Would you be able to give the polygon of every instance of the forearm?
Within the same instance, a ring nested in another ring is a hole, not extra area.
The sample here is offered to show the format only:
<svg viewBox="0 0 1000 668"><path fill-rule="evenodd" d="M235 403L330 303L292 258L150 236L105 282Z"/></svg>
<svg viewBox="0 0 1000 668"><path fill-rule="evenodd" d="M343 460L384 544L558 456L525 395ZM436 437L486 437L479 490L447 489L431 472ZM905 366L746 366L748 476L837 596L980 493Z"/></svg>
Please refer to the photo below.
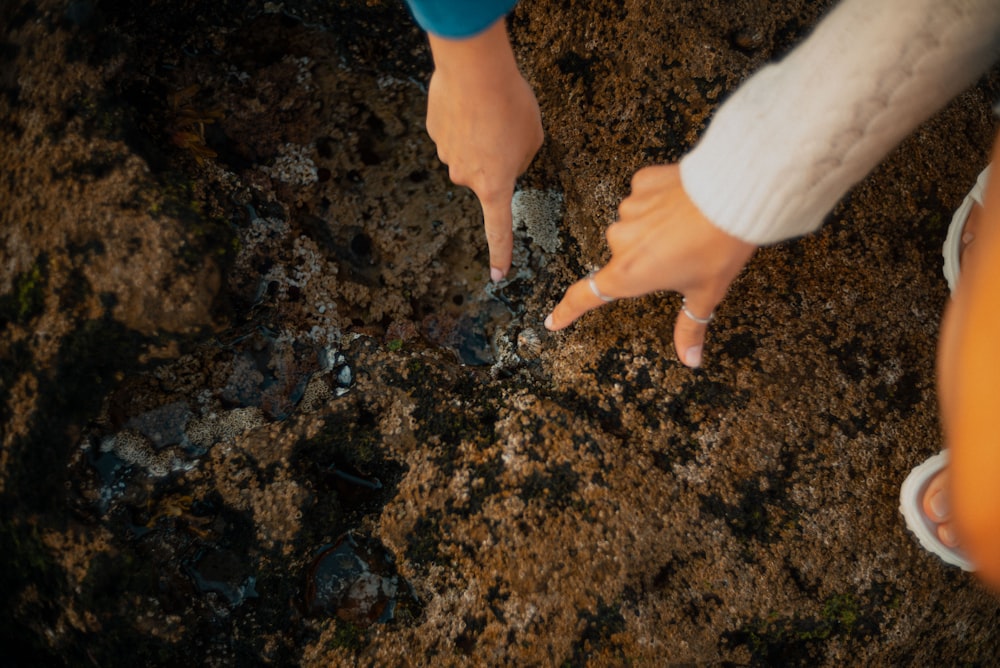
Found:
<svg viewBox="0 0 1000 668"><path fill-rule="evenodd" d="M822 21L811 36L780 63L763 68L724 102L699 145L681 161L681 174L685 189L707 218L732 235L755 244L772 243L811 232L853 184L860 180L900 141L919 124L975 80L994 61L1000 48L1000 4L993 0L845 0Z"/></svg>
<svg viewBox="0 0 1000 668"><path fill-rule="evenodd" d="M517 0L406 0L417 23L429 34L452 39L460 39L470 37L484 30L511 11Z"/></svg>

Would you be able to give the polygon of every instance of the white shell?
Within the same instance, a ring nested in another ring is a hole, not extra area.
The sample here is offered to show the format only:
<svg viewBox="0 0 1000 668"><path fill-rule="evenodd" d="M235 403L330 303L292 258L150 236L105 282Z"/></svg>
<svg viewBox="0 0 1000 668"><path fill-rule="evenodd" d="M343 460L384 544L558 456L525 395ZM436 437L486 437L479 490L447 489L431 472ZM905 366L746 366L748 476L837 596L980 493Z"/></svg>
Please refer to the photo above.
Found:
<svg viewBox="0 0 1000 668"><path fill-rule="evenodd" d="M530 328L525 328L518 334L517 341L517 353L524 359L534 359L538 357L541 351L542 346L540 337L534 329Z"/></svg>

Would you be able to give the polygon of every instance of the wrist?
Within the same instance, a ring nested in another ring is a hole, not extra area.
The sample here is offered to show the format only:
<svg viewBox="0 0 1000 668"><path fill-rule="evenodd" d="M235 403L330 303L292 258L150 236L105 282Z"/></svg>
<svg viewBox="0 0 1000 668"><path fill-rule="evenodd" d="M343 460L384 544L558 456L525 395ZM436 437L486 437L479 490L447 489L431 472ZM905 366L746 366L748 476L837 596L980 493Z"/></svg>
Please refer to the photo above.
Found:
<svg viewBox="0 0 1000 668"><path fill-rule="evenodd" d="M435 67L435 74L465 86L482 87L494 86L498 79L520 76L508 35L504 18L501 18L479 33L469 38L454 39L428 33L428 37Z"/></svg>

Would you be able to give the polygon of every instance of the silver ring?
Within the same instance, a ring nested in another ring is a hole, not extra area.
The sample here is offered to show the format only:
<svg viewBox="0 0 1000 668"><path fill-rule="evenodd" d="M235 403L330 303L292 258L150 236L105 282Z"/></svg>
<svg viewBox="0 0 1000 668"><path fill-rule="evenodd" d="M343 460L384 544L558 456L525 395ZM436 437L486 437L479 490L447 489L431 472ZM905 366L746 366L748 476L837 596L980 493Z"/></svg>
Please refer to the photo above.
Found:
<svg viewBox="0 0 1000 668"><path fill-rule="evenodd" d="M696 316L686 307L686 297L682 297L681 311L688 317L695 322L699 324L706 325L710 323L714 318L715 314L713 310L707 317L703 318Z"/></svg>
<svg viewBox="0 0 1000 668"><path fill-rule="evenodd" d="M603 301L607 303L614 302L616 298L605 295L598 288L594 276L595 272L591 271L588 275L588 283L590 288L595 295Z"/></svg>

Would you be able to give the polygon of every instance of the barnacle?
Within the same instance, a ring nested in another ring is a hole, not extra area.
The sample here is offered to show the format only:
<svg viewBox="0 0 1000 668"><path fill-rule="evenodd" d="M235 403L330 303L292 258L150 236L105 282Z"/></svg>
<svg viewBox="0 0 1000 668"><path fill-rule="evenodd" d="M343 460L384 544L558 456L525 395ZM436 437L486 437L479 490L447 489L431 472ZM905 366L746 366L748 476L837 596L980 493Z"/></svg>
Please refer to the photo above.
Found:
<svg viewBox="0 0 1000 668"><path fill-rule="evenodd" d="M517 337L517 352L522 359L529 360L539 357L542 347L542 342L537 332L533 329L529 327L522 330Z"/></svg>
<svg viewBox="0 0 1000 668"><path fill-rule="evenodd" d="M164 477L172 471L191 468L181 461L174 449L157 450L147 436L134 429L125 429L105 439L101 444L101 452L112 452L127 464L138 466L154 477Z"/></svg>
<svg viewBox="0 0 1000 668"><path fill-rule="evenodd" d="M194 98L199 90L199 86L194 84L168 95L169 120L167 124L167 130L171 143L192 153L196 161L200 164L207 158L215 158L218 154L207 146L205 138L205 126L214 123L224 117L223 109L217 106L206 110L198 109L194 104Z"/></svg>

